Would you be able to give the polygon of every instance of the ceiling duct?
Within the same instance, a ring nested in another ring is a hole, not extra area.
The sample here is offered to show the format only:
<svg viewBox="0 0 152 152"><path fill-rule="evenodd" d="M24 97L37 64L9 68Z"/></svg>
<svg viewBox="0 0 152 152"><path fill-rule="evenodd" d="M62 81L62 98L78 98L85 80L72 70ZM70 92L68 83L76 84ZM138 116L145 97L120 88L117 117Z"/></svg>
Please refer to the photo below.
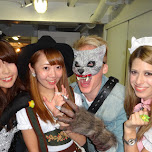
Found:
<svg viewBox="0 0 152 152"><path fill-rule="evenodd" d="M124 6L122 5L128 4L132 1L134 0L100 0L100 1L94 13L91 15L90 20L91 23L101 23L102 17L103 19L107 11L110 7L113 7L113 11L112 13L114 13L114 11L118 9L118 8ZM109 14L111 15L113 14ZM116 14L115 15L116 17Z"/></svg>

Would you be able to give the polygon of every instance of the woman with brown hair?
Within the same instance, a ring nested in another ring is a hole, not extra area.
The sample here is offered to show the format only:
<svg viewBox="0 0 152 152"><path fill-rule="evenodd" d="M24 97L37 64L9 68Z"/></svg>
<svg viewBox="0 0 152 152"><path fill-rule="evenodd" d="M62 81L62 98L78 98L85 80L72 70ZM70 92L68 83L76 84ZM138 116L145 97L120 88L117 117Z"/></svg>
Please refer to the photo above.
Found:
<svg viewBox="0 0 152 152"><path fill-rule="evenodd" d="M76 145L84 146L86 139L83 135L81 135L67 131L63 131L59 129L59 124L55 117L59 115L64 115L54 106L64 106L69 108L65 103L62 96L67 96L70 100L74 102L74 98L70 89L68 82L67 75L70 76L72 73L72 68L67 68L71 65L72 67L73 57L73 50L69 45L60 43L56 43L50 36L44 36L39 39L37 43L30 45L23 49L19 56L19 60L22 61L22 65L19 67L26 67L24 65L29 66L28 73L27 85L29 86L29 91L31 96L35 103L35 106L32 111L27 108L20 110L17 114L18 125L18 129L22 130L23 136L29 152L35 152L44 151L55 152L72 152L76 151L77 152L81 151L81 148ZM79 96L75 94L75 100L79 106ZM48 107L44 104L49 102ZM21 71L25 72L26 70Z"/></svg>
<svg viewBox="0 0 152 152"><path fill-rule="evenodd" d="M138 39L137 39L133 37L132 40L132 47L129 49L131 54L129 61L129 70L128 81L126 85L126 90L125 105L124 105L126 113L129 118L124 124L124 144L125 152L147 152L152 151L152 103L151 105L152 97L152 37L145 37Z"/></svg>
<svg viewBox="0 0 152 152"><path fill-rule="evenodd" d="M24 148L19 150L14 139L14 141L11 148L10 148L14 135L17 135L14 137L20 138L21 136L19 131L16 126L16 120L15 113L12 115L7 112L11 112L10 111L13 110L11 109L14 102L19 103L19 100L13 99L16 97L17 99L17 95L22 95L23 91L24 90L25 90L24 86L21 83L19 78L18 77L18 72L16 64L17 62L17 55L14 49L8 42L4 40L0 40L0 150L1 152L3 151L8 152L6 151L12 152L25 151L22 149L26 149L26 147L24 143L23 142L23 147L19 147L22 148ZM5 115L6 116L8 117L9 114L9 119L6 119ZM19 143L19 146L21 146L21 143ZM8 109L8 107L10 107L9 111ZM26 107L26 104L25 106L22 107Z"/></svg>

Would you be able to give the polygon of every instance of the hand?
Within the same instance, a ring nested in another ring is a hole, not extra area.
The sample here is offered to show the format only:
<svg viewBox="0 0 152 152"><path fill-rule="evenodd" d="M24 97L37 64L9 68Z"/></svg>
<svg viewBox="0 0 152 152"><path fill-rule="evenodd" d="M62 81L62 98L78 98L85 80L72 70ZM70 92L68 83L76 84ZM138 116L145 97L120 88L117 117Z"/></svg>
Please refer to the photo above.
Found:
<svg viewBox="0 0 152 152"><path fill-rule="evenodd" d="M76 105L71 101L64 98L64 99L73 110L69 110L64 107L57 107L58 109L66 115L69 117L58 117L58 121L60 121L69 124L68 126L60 126L60 130L61 129L66 131L67 130L80 134L90 138L96 147L99 151L103 151L107 150L113 146L116 146L116 139L113 133L112 133L106 129L103 121L95 116L95 115L89 112L85 109Z"/></svg>
<svg viewBox="0 0 152 152"><path fill-rule="evenodd" d="M48 108L52 113L54 117L58 116L62 116L63 115L56 107L55 109L56 104L58 106L62 106L65 102L63 99L62 95L68 96L67 95L66 90L62 84L61 88L62 86L62 92L59 92L57 87L55 84L55 93L53 99L50 101L48 101L46 97L43 97L43 99L45 103Z"/></svg>
<svg viewBox="0 0 152 152"><path fill-rule="evenodd" d="M149 123L147 122L142 120L140 116L143 115L143 114L148 116L148 112L147 109L143 109L145 110L141 110L138 112L133 113L129 118L124 124L125 130L128 131L132 131L130 132L134 131L132 132L136 131L136 128L141 126L146 125Z"/></svg>

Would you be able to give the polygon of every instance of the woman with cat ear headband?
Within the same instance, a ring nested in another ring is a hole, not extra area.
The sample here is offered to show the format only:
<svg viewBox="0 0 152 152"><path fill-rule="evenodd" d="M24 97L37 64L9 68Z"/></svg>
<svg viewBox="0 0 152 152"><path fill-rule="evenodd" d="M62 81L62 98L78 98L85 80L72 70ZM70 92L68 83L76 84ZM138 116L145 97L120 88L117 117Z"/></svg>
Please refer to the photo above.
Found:
<svg viewBox="0 0 152 152"><path fill-rule="evenodd" d="M144 37L137 39L134 36L132 39L132 45L130 49L129 50L131 54L129 61L129 66L128 79L126 85L126 90L125 105L124 103L125 110L129 119L124 123L124 146L125 152L147 152L152 151L152 97L152 37Z"/></svg>

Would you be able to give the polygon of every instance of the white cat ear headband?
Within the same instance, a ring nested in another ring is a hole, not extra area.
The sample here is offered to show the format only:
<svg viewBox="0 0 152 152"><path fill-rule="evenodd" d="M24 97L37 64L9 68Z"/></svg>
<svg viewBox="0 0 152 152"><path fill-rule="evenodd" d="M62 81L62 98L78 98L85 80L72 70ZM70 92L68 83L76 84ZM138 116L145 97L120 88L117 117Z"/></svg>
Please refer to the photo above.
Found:
<svg viewBox="0 0 152 152"><path fill-rule="evenodd" d="M144 37L137 39L134 37L132 37L131 42L131 48L128 48L128 49L131 55L138 47L148 45L148 46L152 46L152 37Z"/></svg>

